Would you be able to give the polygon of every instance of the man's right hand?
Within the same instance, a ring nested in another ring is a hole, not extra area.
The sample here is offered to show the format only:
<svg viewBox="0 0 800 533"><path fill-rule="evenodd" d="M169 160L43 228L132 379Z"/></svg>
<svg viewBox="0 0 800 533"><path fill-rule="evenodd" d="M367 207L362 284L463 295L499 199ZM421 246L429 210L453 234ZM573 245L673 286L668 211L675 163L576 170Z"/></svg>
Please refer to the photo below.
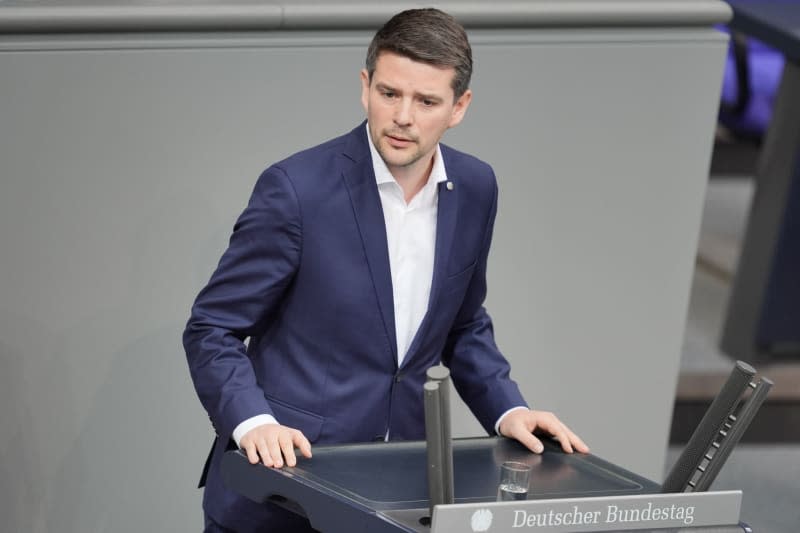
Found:
<svg viewBox="0 0 800 533"><path fill-rule="evenodd" d="M297 447L302 455L308 459L312 456L310 443L300 430L277 424L265 424L256 427L247 432L240 440L240 446L246 453L251 464L262 462L265 466L279 468L285 464L291 467L296 466L296 456L293 448Z"/></svg>

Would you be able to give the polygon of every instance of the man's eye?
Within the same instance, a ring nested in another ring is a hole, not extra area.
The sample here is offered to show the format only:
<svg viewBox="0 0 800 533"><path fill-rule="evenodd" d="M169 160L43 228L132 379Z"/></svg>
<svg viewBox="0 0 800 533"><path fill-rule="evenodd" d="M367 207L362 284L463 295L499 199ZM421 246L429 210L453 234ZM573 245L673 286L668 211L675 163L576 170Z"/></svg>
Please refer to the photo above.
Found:
<svg viewBox="0 0 800 533"><path fill-rule="evenodd" d="M423 99L422 102L423 105L427 107L431 107L431 106L435 105L435 101L427 99Z"/></svg>
<svg viewBox="0 0 800 533"><path fill-rule="evenodd" d="M395 97L396 95L394 92L390 91L385 91L382 93L385 98L389 98L390 99Z"/></svg>

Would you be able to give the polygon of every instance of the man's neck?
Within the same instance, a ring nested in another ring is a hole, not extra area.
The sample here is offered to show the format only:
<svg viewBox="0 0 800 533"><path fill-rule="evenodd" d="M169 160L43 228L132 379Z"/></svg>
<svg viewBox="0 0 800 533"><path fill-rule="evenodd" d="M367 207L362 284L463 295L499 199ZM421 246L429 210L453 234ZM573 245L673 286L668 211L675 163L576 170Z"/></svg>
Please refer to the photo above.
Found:
<svg viewBox="0 0 800 533"><path fill-rule="evenodd" d="M432 153L425 164L422 160L417 162L409 167L390 168L390 172L403 191L405 202L408 203L422 190L429 180L432 169L435 156Z"/></svg>

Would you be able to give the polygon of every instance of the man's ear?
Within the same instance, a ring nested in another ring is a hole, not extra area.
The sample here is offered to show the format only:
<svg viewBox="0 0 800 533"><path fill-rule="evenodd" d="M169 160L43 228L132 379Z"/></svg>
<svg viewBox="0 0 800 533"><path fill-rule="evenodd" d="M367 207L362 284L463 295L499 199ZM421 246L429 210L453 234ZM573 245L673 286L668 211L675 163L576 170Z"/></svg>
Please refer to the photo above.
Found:
<svg viewBox="0 0 800 533"><path fill-rule="evenodd" d="M448 128L451 128L459 124L463 119L472 99L472 92L469 88L460 96L454 105L453 108Z"/></svg>
<svg viewBox="0 0 800 533"><path fill-rule="evenodd" d="M361 95L361 103L364 108L365 112L368 111L369 92L370 86L370 82L369 75L366 69L362 69L360 72L361 88L362 88Z"/></svg>

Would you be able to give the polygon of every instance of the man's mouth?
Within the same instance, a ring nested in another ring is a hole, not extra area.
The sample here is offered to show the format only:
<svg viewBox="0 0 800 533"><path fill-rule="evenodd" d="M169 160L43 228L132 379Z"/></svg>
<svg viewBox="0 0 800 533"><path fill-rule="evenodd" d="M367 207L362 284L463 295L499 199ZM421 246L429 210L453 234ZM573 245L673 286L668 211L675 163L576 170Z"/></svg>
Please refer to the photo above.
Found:
<svg viewBox="0 0 800 533"><path fill-rule="evenodd" d="M385 135L388 140L390 145L400 148L401 147L405 147L415 142L413 138L410 138L405 136L401 136L390 134Z"/></svg>

